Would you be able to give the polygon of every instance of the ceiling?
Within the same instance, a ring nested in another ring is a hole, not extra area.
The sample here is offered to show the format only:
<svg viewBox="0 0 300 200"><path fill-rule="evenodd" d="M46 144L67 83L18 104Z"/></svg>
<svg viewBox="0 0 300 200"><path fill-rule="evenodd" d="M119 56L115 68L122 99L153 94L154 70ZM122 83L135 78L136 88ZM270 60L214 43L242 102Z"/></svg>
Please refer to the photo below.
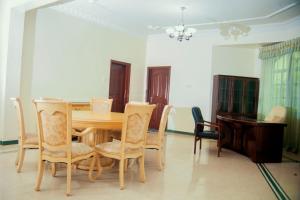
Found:
<svg viewBox="0 0 300 200"><path fill-rule="evenodd" d="M110 27L116 29L140 35L146 35L163 32L165 27L177 25L180 21L180 7L184 5L188 8L184 12L184 20L186 25L190 25L198 29L205 29L218 28L221 23L236 23L250 25L272 23L279 23L300 16L300 0L73 0L66 3L51 7L56 10L94 22L98 24Z"/></svg>

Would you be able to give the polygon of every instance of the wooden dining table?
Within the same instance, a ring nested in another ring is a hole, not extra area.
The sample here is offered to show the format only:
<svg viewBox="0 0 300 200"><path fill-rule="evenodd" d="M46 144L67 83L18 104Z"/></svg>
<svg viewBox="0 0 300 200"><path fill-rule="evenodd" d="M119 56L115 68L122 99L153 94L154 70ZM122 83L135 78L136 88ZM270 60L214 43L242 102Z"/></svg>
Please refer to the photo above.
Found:
<svg viewBox="0 0 300 200"><path fill-rule="evenodd" d="M122 127L123 119L123 113L112 112L105 114L99 114L91 111L85 110L72 110L72 127L78 129L91 128L95 128L95 133L86 135L81 138L81 142L85 143L91 146L96 145L100 143L107 142L111 141L111 137L108 137L114 135L120 136ZM111 159L105 158L101 158L101 163L102 167L110 167L113 163ZM84 169L89 169L89 161L83 161L77 168Z"/></svg>
<svg viewBox="0 0 300 200"><path fill-rule="evenodd" d="M122 126L123 118L123 113L112 112L105 114L98 114L94 112L90 111L83 111L75 110L77 111L72 111L72 126L78 128L86 128L91 127L108 130L117 129L121 130Z"/></svg>

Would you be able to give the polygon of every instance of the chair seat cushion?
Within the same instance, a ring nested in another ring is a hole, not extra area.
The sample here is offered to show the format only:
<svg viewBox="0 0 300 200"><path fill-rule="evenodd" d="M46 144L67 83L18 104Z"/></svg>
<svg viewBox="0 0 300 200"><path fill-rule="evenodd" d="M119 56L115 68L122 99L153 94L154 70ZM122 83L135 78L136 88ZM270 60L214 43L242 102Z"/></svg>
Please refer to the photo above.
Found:
<svg viewBox="0 0 300 200"><path fill-rule="evenodd" d="M121 142L118 140L114 140L111 142L102 143L97 145L96 146L96 150L102 152L114 154L120 154L121 150ZM135 148L125 147L125 154L135 153L144 150L141 148Z"/></svg>
<svg viewBox="0 0 300 200"><path fill-rule="evenodd" d="M146 141L146 145L159 145L160 141L159 142L158 132L154 132L152 131L147 133Z"/></svg>
<svg viewBox="0 0 300 200"><path fill-rule="evenodd" d="M83 143L72 143L72 158L76 158L76 157L88 154L93 152L93 148ZM47 151L46 149L43 153L43 154L54 157L59 158L65 158L66 156L66 152L58 151Z"/></svg>
<svg viewBox="0 0 300 200"><path fill-rule="evenodd" d="M25 144L29 144L38 145L38 135L37 134L33 134L27 133L26 136L25 140Z"/></svg>
<svg viewBox="0 0 300 200"><path fill-rule="evenodd" d="M214 131L204 131L202 132L197 132L196 135L197 136L204 138L213 139L218 139L218 133Z"/></svg>

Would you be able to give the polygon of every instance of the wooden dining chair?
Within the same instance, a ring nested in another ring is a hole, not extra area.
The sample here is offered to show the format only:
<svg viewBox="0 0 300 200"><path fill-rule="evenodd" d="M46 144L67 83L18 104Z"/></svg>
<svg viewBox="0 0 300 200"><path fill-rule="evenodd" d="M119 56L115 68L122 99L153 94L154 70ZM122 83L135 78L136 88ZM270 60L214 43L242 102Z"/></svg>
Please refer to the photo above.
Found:
<svg viewBox="0 0 300 200"><path fill-rule="evenodd" d="M125 160L131 158L138 158L139 162L139 169L140 181L143 182L145 181L144 156L145 139L147 132L149 124L150 119L155 105L141 105L127 104L125 108L124 117L122 128L121 140L116 140L96 145L96 152L103 156L119 160L119 175L120 189L124 189L124 174Z"/></svg>
<svg viewBox="0 0 300 200"><path fill-rule="evenodd" d="M18 121L19 127L19 139L18 137L19 150L17 156L16 162L17 170L18 174L21 171L25 155L25 150L28 149L38 149L38 135L36 134L30 133L26 133L24 116L23 113L23 109L21 101L19 98L11 98L15 108L16 108Z"/></svg>
<svg viewBox="0 0 300 200"><path fill-rule="evenodd" d="M169 113L172 107L171 105L165 105L163 110L162 115L160 122L159 129L158 131L148 131L146 139L146 143L145 148L148 149L152 149L157 150L157 159L160 171L161 170L162 170L164 166L164 151L165 135L165 131L167 123Z"/></svg>
<svg viewBox="0 0 300 200"><path fill-rule="evenodd" d="M38 126L39 146L39 158L38 173L35 190L39 192L42 179L45 166L45 161L52 163L67 163L67 190L66 194L71 196L71 184L72 164L75 164L79 161L84 160L89 158L93 158L93 159L90 165L89 178L92 182L94 179L92 174L94 167L96 161L98 172L101 171L97 155L93 148L85 144L81 143L72 143L72 107L71 103L66 102L62 101L50 100L33 100L36 110Z"/></svg>
<svg viewBox="0 0 300 200"><path fill-rule="evenodd" d="M111 112L112 105L113 101L113 99L106 99L96 98L92 98L90 102L90 106L92 111L99 114L107 114Z"/></svg>

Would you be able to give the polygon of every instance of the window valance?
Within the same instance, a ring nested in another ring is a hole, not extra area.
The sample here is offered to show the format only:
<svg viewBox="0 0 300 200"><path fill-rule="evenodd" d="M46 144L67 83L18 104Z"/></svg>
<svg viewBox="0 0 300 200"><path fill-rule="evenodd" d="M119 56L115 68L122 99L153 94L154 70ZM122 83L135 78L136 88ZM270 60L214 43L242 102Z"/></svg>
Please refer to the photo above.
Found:
<svg viewBox="0 0 300 200"><path fill-rule="evenodd" d="M259 57L261 59L266 59L274 57L279 56L296 51L300 51L300 37L297 38L283 42L278 43L273 45L267 46L260 48Z"/></svg>

